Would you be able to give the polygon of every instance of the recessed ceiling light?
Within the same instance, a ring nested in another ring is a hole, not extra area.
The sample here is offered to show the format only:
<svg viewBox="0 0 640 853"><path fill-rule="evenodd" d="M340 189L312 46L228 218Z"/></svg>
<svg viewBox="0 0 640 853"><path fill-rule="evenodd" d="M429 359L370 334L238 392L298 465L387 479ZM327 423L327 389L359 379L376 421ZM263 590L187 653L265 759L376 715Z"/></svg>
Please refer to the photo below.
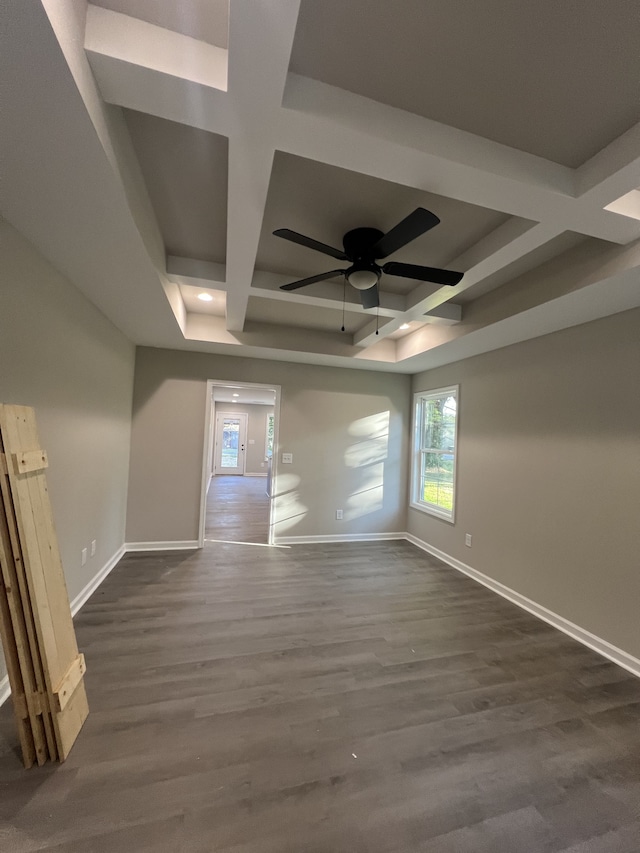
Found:
<svg viewBox="0 0 640 853"><path fill-rule="evenodd" d="M239 397L239 394L237 393L235 393L231 396L235 397Z"/></svg>
<svg viewBox="0 0 640 853"><path fill-rule="evenodd" d="M408 323L404 323L398 328L401 330L406 330L410 328L410 324Z"/></svg>
<svg viewBox="0 0 640 853"><path fill-rule="evenodd" d="M213 301L213 296L207 293L203 292L198 295L198 299L202 301L207 302Z"/></svg>

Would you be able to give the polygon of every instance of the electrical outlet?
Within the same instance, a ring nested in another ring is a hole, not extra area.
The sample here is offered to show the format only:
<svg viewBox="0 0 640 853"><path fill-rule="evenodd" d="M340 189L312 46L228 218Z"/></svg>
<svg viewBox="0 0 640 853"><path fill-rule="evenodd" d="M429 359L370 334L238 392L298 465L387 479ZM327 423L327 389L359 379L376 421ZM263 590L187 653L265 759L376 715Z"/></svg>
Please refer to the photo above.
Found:
<svg viewBox="0 0 640 853"><path fill-rule="evenodd" d="M341 509L337 509L336 512L336 520L343 520L343 510Z"/></svg>
<svg viewBox="0 0 640 853"><path fill-rule="evenodd" d="M87 560L87 549L86 547L82 549L81 554L81 565L85 567Z"/></svg>
<svg viewBox="0 0 640 853"><path fill-rule="evenodd" d="M97 540L93 539L91 543L90 555L91 557L95 556L97 548Z"/></svg>
<svg viewBox="0 0 640 853"><path fill-rule="evenodd" d="M472 535L468 533L466 534L465 535L465 544L468 548L472 546Z"/></svg>
<svg viewBox="0 0 640 853"><path fill-rule="evenodd" d="M292 464L293 462L293 454L291 453L282 453L282 463L285 464Z"/></svg>

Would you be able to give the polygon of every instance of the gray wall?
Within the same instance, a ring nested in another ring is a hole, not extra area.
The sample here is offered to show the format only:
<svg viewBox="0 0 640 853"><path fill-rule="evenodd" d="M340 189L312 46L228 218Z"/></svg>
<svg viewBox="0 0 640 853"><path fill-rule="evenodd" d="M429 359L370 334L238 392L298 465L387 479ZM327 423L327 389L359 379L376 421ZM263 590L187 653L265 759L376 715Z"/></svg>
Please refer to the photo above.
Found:
<svg viewBox="0 0 640 853"><path fill-rule="evenodd" d="M405 531L406 519L407 420L410 392L410 377L372 372L147 348L137 348L127 526L127 542L196 540L197 536L202 465L207 379L253 382L282 386L279 450L293 453L294 464L280 464L276 492L276 535L289 536ZM344 522L335 521L335 509L344 509Z"/></svg>
<svg viewBox="0 0 640 853"><path fill-rule="evenodd" d="M459 448L456 522L454 526L410 508L407 514L409 532L635 656L640 657L640 352L640 310L634 310L414 376L414 392L460 383ZM464 533L473 534L472 549L464 547Z"/></svg>
<svg viewBox="0 0 640 853"><path fill-rule="evenodd" d="M0 402L29 405L35 407L41 442L49 457L48 484L70 599L75 598L123 544L126 506L134 352L134 346L63 277L52 268L9 224L0 219ZM81 567L81 549L97 539L97 554ZM5 674L0 664L0 678Z"/></svg>
<svg viewBox="0 0 640 853"><path fill-rule="evenodd" d="M247 441L245 474L261 474L266 476L268 468L265 459L267 415L274 412L273 406L254 404L238 404L215 402L215 414L222 413L247 413Z"/></svg>

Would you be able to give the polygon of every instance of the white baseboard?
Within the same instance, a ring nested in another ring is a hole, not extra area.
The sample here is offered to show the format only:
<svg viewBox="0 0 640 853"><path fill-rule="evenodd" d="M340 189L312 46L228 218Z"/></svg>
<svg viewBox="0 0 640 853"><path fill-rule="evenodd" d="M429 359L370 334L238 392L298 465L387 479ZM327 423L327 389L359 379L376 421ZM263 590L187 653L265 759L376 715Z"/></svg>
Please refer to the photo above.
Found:
<svg viewBox="0 0 640 853"><path fill-rule="evenodd" d="M183 541L157 541L141 542L125 543L124 548L127 553L134 552L148 552L163 551L186 550L194 550L200 547L197 540L185 540Z"/></svg>
<svg viewBox="0 0 640 853"><path fill-rule="evenodd" d="M8 675L0 680L0 707L8 699L11 694L11 689L9 683Z"/></svg>
<svg viewBox="0 0 640 853"><path fill-rule="evenodd" d="M102 583L125 554L125 547L121 546L118 550L70 603L71 615L75 616L90 597ZM11 689L9 683L8 674L0 682L0 707L6 701L11 694Z"/></svg>
<svg viewBox="0 0 640 853"><path fill-rule="evenodd" d="M466 564L410 534L406 534L406 539L413 544L471 578L526 611L556 628L597 653L624 668L640 678L640 659L635 657L550 610L501 583L474 569Z"/></svg>
<svg viewBox="0 0 640 853"><path fill-rule="evenodd" d="M387 533L338 534L317 535L311 536L276 536L274 539L274 544L282 545L299 544L312 544L338 542L356 542L373 541L396 540L403 540L407 538L407 534L403 532L391 532Z"/></svg>
<svg viewBox="0 0 640 853"><path fill-rule="evenodd" d="M246 473L242 476L249 477L266 477L268 476L267 472L258 472L256 473Z"/></svg>
<svg viewBox="0 0 640 853"><path fill-rule="evenodd" d="M72 616L75 616L88 599L102 583L125 554L125 549L122 545L118 550L108 561L105 565L73 600L70 604Z"/></svg>

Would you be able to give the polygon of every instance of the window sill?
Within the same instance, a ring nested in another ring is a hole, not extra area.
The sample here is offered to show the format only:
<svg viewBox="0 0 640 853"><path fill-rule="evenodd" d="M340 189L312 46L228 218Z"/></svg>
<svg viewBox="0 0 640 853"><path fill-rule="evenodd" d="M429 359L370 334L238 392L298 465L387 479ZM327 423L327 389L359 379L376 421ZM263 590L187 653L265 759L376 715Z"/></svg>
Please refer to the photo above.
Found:
<svg viewBox="0 0 640 853"><path fill-rule="evenodd" d="M441 510L434 506L431 506L427 504L410 501L410 508L418 510L424 513L452 524L455 524L455 510L450 513L445 510Z"/></svg>

